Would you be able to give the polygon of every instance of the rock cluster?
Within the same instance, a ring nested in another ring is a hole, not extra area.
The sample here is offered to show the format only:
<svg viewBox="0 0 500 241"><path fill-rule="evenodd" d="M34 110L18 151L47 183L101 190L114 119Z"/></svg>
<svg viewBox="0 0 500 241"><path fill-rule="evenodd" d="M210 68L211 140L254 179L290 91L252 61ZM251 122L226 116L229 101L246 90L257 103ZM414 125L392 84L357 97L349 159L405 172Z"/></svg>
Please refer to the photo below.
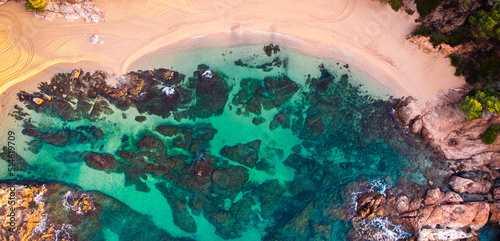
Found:
<svg viewBox="0 0 500 241"><path fill-rule="evenodd" d="M102 229L110 229L123 240L191 240L186 238L180 239L172 237L164 231L157 228L147 216L140 214L117 200L111 197L96 191L84 192L80 187L57 183L47 183L25 182L17 184L0 183L0 213L8 214L10 208L15 208L15 229L12 233L8 230L9 224L3 219L9 217L5 215L1 216L0 240L27 240L39 241L46 240L106 240ZM13 191L16 195L16 201L13 206L7 201Z"/></svg>
<svg viewBox="0 0 500 241"><path fill-rule="evenodd" d="M101 22L105 22L107 21L105 13L99 8L92 3L92 0L73 0L69 1L65 0L58 0L54 1L47 1L45 7L45 13L33 13L36 17L50 21L51 21L57 17L63 17L67 20L71 21L79 19L82 19L87 22L92 22L96 23Z"/></svg>
<svg viewBox="0 0 500 241"><path fill-rule="evenodd" d="M410 97L399 101L396 105L394 114L401 126L407 129L409 133L420 137L428 142L430 146L447 159L448 168L452 173L446 177L447 184L441 188L448 191L444 192L437 188L420 187L412 194L390 192L386 195L374 193L368 194L358 200L357 218L372 218L376 215L390 218L395 223L404 225L420 240L457 240L475 237L475 232L489 222L494 225L498 225L500 200L500 170L498 149L500 144L496 142L491 145L484 144L481 139L481 134L489 125L500 123L500 116L491 116L487 119L467 120L458 108L458 103L468 91L464 89L451 89L446 95L442 94L427 103L420 102Z"/></svg>

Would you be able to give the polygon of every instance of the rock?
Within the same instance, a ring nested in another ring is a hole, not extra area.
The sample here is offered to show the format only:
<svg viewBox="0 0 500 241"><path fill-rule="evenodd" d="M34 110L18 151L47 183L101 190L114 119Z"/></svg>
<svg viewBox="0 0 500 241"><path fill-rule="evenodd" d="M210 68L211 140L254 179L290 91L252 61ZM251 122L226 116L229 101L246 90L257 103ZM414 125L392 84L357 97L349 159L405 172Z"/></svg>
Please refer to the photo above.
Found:
<svg viewBox="0 0 500 241"><path fill-rule="evenodd" d="M497 178L494 183L493 196L494 199L499 200L500 200L500 178Z"/></svg>
<svg viewBox="0 0 500 241"><path fill-rule="evenodd" d="M91 44L95 44L97 43L102 44L105 42L101 39L100 39L99 35L95 34L92 38L91 36L90 42L91 40Z"/></svg>
<svg viewBox="0 0 500 241"><path fill-rule="evenodd" d="M431 189L426 192L426 195L424 200L424 204L426 205L430 205L439 204L439 201L444 197L444 193L438 188L434 188L436 189Z"/></svg>
<svg viewBox="0 0 500 241"><path fill-rule="evenodd" d="M493 185L490 174L486 172L478 171L474 172L468 172L460 173L451 177L449 184L453 190L459 193L471 193L484 194L489 193Z"/></svg>
<svg viewBox="0 0 500 241"><path fill-rule="evenodd" d="M137 143L137 147L141 149L165 149L165 147L162 141L150 135L147 135L141 140Z"/></svg>
<svg viewBox="0 0 500 241"><path fill-rule="evenodd" d="M456 203L460 203L464 201L459 194L458 194L454 192L447 192L443 198L442 197L442 202Z"/></svg>
<svg viewBox="0 0 500 241"><path fill-rule="evenodd" d="M66 20L71 21L79 19L82 19L87 22L106 22L107 20L104 12L93 4L91 0L75 0L71 1L47 1L45 7L45 12L41 14L32 12L35 17L51 21L57 17L64 17Z"/></svg>
<svg viewBox="0 0 500 241"><path fill-rule="evenodd" d="M396 202L395 206L398 213L403 213L409 210L410 203L410 199L405 195L399 195Z"/></svg>
<svg viewBox="0 0 500 241"><path fill-rule="evenodd" d="M240 192L244 184L249 180L249 175L247 169L243 167L237 166L233 166L223 169L218 169L214 170L211 178L214 185L222 190L232 193L236 193Z"/></svg>
<svg viewBox="0 0 500 241"><path fill-rule="evenodd" d="M259 125L265 122L266 120L265 118L258 116L260 117L256 117L252 119L252 123L255 125Z"/></svg>
<svg viewBox="0 0 500 241"><path fill-rule="evenodd" d="M101 154L103 153L98 153L90 152L92 153L87 153L85 157L85 161L88 166L94 169L106 171L112 171L116 169L117 165L118 164L113 155L107 153Z"/></svg>
<svg viewBox="0 0 500 241"><path fill-rule="evenodd" d="M445 228L460 229L468 226L475 230L478 230L486 224L488 220L490 209L488 202L472 202L470 203L447 205L441 205L434 208L428 207L424 208L420 213L420 227L427 226L434 228L438 225Z"/></svg>
<svg viewBox="0 0 500 241"><path fill-rule="evenodd" d="M491 215L489 221L492 224L497 227L500 227L500 202L496 202L491 204L490 205L490 211Z"/></svg>
<svg viewBox="0 0 500 241"><path fill-rule="evenodd" d="M245 144L239 144L235 146L225 146L221 149L220 154L222 156L251 168L255 167L256 163L258 160L258 153L260 149L260 145L261 141L260 140L256 140Z"/></svg>
<svg viewBox="0 0 500 241"><path fill-rule="evenodd" d="M145 116L136 116L135 119L137 122L142 122L146 121L147 117Z"/></svg>
<svg viewBox="0 0 500 241"><path fill-rule="evenodd" d="M267 56L272 57L270 56L274 53L275 54L279 52L280 50L280 49L279 45L275 45L271 43L272 44L266 45L265 45L263 49Z"/></svg>
<svg viewBox="0 0 500 241"><path fill-rule="evenodd" d="M460 240L470 238L474 236L472 233L467 233L461 230L449 229L432 229L424 228L419 232L417 241L428 241L447 240L451 241L452 240Z"/></svg>

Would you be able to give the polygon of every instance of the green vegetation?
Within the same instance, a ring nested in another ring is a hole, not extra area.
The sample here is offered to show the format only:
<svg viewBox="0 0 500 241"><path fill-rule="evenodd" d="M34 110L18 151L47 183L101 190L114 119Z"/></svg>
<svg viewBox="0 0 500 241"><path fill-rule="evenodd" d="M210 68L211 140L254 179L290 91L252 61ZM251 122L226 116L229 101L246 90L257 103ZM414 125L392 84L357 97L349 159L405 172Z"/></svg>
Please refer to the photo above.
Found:
<svg viewBox="0 0 500 241"><path fill-rule="evenodd" d="M461 101L459 105L460 110L464 113L468 121L469 120L474 119L478 119L482 117L482 112L485 111L492 113L500 113L500 100L497 98L500 96L500 92L497 91L492 88L487 86L483 88L472 91L471 93L476 93L472 96L466 96L464 100Z"/></svg>
<svg viewBox="0 0 500 241"><path fill-rule="evenodd" d="M490 145L488 144L492 144L496 139L500 130L500 125L492 125L485 130L481 136L484 143Z"/></svg>
<svg viewBox="0 0 500 241"><path fill-rule="evenodd" d="M381 0L381 2L385 3L389 3L393 10L398 11L403 7L403 1L401 0Z"/></svg>
<svg viewBox="0 0 500 241"><path fill-rule="evenodd" d="M477 119L481 118L482 114L482 105L473 97L466 96L466 98L460 102L459 107L462 112L466 115L467 120L476 119Z"/></svg>
<svg viewBox="0 0 500 241"><path fill-rule="evenodd" d="M466 63L463 58L462 56L456 54L452 54L448 56L451 60L451 65L455 67L456 68L455 72L455 76L459 76L463 75L464 69L466 65Z"/></svg>
<svg viewBox="0 0 500 241"><path fill-rule="evenodd" d="M486 39L495 38L500 40L500 5L494 7L489 11L482 10L476 11L470 16L469 21L472 31L475 37L481 37Z"/></svg>
<svg viewBox="0 0 500 241"><path fill-rule="evenodd" d="M416 0L417 8L422 20L425 16L426 16L443 1L441 0Z"/></svg>
<svg viewBox="0 0 500 241"><path fill-rule="evenodd" d="M420 25L413 31L412 35L418 35L428 37L432 34L432 29L429 27L423 25Z"/></svg>
<svg viewBox="0 0 500 241"><path fill-rule="evenodd" d="M45 11L46 0L28 0L25 5L26 11L32 11L38 13L44 13Z"/></svg>

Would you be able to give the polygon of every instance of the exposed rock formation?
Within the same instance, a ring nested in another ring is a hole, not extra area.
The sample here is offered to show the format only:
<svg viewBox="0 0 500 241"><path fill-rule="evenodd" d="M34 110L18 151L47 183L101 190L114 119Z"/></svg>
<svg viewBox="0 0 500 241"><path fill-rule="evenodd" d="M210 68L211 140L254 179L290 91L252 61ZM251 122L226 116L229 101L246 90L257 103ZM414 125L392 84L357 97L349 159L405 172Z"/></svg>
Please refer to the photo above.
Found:
<svg viewBox="0 0 500 241"><path fill-rule="evenodd" d="M50 21L51 21L57 17L63 17L67 20L71 21L79 19L82 19L87 22L94 22L94 23L107 21L105 13L99 8L93 4L91 0L73 0L69 1L63 0L56 0L54 1L47 1L45 8L45 12L41 14L37 13L33 13L36 17Z"/></svg>
<svg viewBox="0 0 500 241"><path fill-rule="evenodd" d="M449 187L443 187L443 191L452 188L453 191L444 192L437 188L420 187L416 193L395 192L399 187L394 187L384 195L373 193L369 193L358 199L357 220L364 218L370 219L377 216L387 217L396 224L401 224L410 230L420 240L456 240L474 237L476 233L470 230L478 230L486 224L489 220L492 224L499 225L500 189L500 176L498 163L500 158L500 141L495 142L491 145L484 144L481 139L481 135L488 126L500 123L500 116L489 116L488 119L467 120L458 108L458 103L469 90L463 89L452 89L446 95L442 94L427 103L420 102L410 97L399 101L395 108L395 119L411 134L416 135L427 141L435 150L446 158L451 172L448 181Z"/></svg>

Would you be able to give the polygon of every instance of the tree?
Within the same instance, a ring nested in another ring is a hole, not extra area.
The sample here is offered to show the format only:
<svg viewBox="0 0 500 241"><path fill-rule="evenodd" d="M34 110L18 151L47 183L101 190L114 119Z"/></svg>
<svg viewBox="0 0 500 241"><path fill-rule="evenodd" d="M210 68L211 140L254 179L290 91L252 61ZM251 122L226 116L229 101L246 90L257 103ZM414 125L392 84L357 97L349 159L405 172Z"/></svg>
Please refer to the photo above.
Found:
<svg viewBox="0 0 500 241"><path fill-rule="evenodd" d="M482 10L476 11L470 16L469 20L472 30L474 37L481 37L486 39L495 38L500 39L500 5L497 5L488 12Z"/></svg>

